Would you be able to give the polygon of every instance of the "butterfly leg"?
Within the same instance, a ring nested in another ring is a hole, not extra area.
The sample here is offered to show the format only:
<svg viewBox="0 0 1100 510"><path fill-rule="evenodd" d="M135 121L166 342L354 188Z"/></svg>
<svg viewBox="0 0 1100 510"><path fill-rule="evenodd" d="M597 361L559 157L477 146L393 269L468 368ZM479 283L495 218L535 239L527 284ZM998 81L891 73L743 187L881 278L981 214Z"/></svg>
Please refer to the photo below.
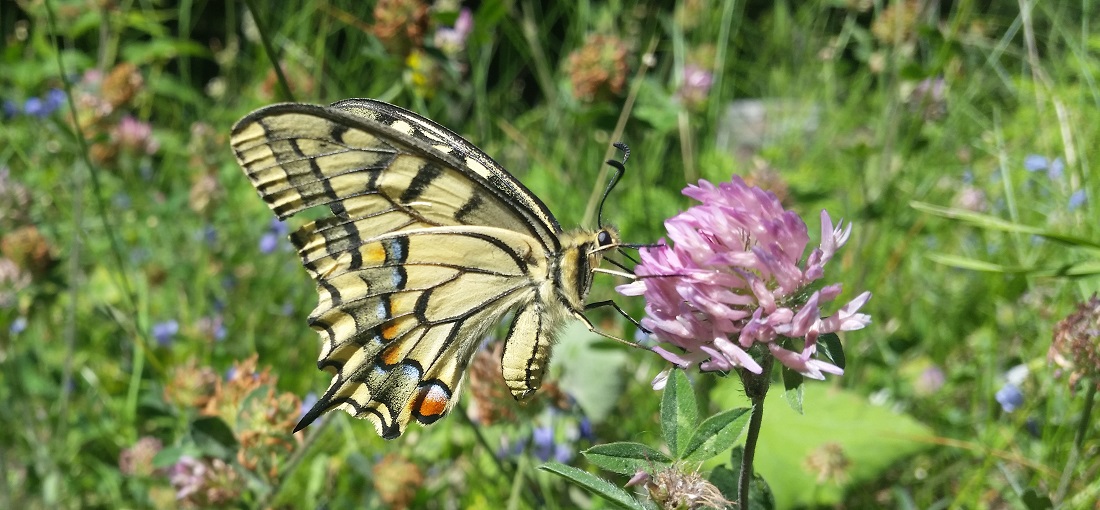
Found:
<svg viewBox="0 0 1100 510"><path fill-rule="evenodd" d="M589 331L614 341L636 348L643 348L635 342L629 341L599 330L583 313L578 312L574 312L574 316L584 324ZM607 302L595 303L586 306L586 310L599 306L608 306L608 302L625 315L612 300ZM638 323L632 319L631 320L636 324Z"/></svg>
<svg viewBox="0 0 1100 510"><path fill-rule="evenodd" d="M644 327L635 319L623 310L621 308L614 300L606 300L597 302L586 304L585 309L586 311L601 307L605 307L610 306L621 315L627 319L638 328L647 334L651 334L653 333Z"/></svg>

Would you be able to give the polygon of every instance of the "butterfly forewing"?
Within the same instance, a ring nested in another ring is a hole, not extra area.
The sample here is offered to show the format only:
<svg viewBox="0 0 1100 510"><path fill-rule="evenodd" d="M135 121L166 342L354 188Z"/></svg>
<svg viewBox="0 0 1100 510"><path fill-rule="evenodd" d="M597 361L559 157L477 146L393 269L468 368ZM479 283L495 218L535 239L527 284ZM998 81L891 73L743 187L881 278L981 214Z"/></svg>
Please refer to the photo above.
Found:
<svg viewBox="0 0 1100 510"><path fill-rule="evenodd" d="M316 282L320 301L308 320L323 339L318 366L334 374L329 388L298 425L299 430L330 409L343 409L358 417L371 419L381 437L399 437L410 420L431 424L453 407L467 365L484 337L505 314L515 311L503 358L505 382L517 398L524 398L542 383L554 330L562 317L580 313L589 284L588 267L600 258L594 250L594 232L564 234L544 204L484 153L449 130L395 106L370 100L346 100L329 107L298 104L272 105L249 114L234 127L231 142L239 162L264 201L282 219L314 207L327 207L327 213L290 236L306 269Z"/></svg>

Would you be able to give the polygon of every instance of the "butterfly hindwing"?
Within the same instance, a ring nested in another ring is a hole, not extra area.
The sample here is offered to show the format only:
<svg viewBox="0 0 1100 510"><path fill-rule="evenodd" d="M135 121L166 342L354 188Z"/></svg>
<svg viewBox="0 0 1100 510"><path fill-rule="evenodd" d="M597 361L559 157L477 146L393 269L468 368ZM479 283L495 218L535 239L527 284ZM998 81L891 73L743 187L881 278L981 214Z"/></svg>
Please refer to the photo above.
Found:
<svg viewBox="0 0 1100 510"><path fill-rule="evenodd" d="M327 212L290 235L302 262L316 283L320 301L308 320L323 339L318 367L333 374L329 389L305 415L296 431L332 408L373 421L380 436L391 438L401 435L410 420L430 425L453 407L468 363L483 339L503 316L515 312L502 359L505 381L516 398L525 398L542 383L554 331L563 317L581 312L590 281L590 269L600 262L594 232L564 233L542 202L480 150L446 128L397 107L372 100L355 99L324 107L300 104L271 105L249 114L234 127L231 140L238 161L263 199L281 219L312 208L325 207Z"/></svg>

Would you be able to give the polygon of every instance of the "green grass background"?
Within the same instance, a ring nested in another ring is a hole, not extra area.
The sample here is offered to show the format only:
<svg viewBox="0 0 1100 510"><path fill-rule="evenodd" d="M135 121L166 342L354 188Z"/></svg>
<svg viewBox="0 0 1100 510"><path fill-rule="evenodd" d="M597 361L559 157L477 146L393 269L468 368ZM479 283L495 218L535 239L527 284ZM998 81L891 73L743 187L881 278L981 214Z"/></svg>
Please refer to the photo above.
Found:
<svg viewBox="0 0 1100 510"><path fill-rule="evenodd" d="M226 135L233 122L256 107L283 100L258 34L269 36L298 102L327 103L352 96L377 98L411 109L460 133L503 164L545 201L564 226L592 224L590 198L601 191L610 144L621 139L632 148L626 175L603 211L629 241L650 242L662 237L662 220L689 206L679 189L701 177L719 183L738 173L777 184L817 240L820 209L854 224L852 238L827 269L827 279L845 284L844 300L870 289L872 326L846 335L847 373L808 385L804 416L787 411L776 388L757 461L783 507L1034 508L1037 493L1066 508L1087 508L1100 492L1096 455L1071 456L1074 437L1083 421L1083 452L1096 451L1097 424L1084 419L1086 391L1073 392L1046 360L1053 328L1095 290L1096 220L1090 166L1097 149L1099 10L1090 2L693 1L681 3L484 1L472 6L474 27L459 53L420 52L416 60L388 47L371 29L408 2L293 1L259 5L255 19L239 1L167 1L20 0L1 4L0 98L18 107L92 71L133 63L143 79L134 97L117 111L149 123L159 147L154 154L123 153L106 164L88 160L65 105L45 118L13 113L0 126L0 166L30 199L0 204L0 236L34 225L54 262L22 284L0 278L0 340L0 508L142 508L176 504L166 470L139 476L120 472L119 455L143 436L155 436L172 451L217 456L204 445L195 410L171 406L162 396L174 369L192 362L220 374L253 354L278 377L277 390L300 396L324 390L328 377L314 368L319 343L304 322L317 297L292 251L258 249L272 217L231 157ZM408 501L414 508L611 507L536 467L531 453L494 462L500 439L527 437L535 425L574 423L545 413L517 423L478 427L457 416L386 443L367 424L339 415L310 442L277 459L279 477L243 475L231 507L382 507L375 467L394 454L425 474ZM584 346L554 363L563 381L605 366L612 376L599 394L574 397L593 410L597 442L627 440L660 444L656 413L660 396L647 385L662 364L642 351L615 353L605 365L585 365ZM591 100L577 99L571 58L592 34L620 38L625 48L624 88ZM849 460L844 476L820 481L804 462L809 452L823 444L839 443ZM738 404L739 382L695 376L709 414ZM687 63L713 72L713 86L699 104L685 105L678 95ZM994 398L1011 367L1027 365L1021 408L1006 413ZM727 119L729 103L750 98L777 105L763 125ZM458 3L439 2L427 15L428 32L454 24ZM736 129L763 136L750 155L726 142ZM1025 168L1029 155L1063 162L1062 176ZM629 337L635 332L621 317L592 314L601 327ZM176 320L180 331L162 345L150 335L155 324ZM943 79L943 95L919 99L913 92L923 81ZM598 275L591 300L612 299L614 279ZM224 339L212 339L201 322L216 317L224 324ZM943 372L942 387L921 386L929 368ZM625 309L640 317L641 300L618 299ZM561 442L583 449L562 426L555 433ZM111 143L104 131L86 142Z"/></svg>

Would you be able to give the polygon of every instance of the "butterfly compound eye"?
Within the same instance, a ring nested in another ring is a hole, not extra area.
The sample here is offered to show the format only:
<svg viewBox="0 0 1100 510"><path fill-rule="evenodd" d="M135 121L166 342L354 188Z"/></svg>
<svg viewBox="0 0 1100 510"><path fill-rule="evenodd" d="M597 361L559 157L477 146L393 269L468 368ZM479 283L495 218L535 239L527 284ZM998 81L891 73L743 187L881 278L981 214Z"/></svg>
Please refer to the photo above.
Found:
<svg viewBox="0 0 1100 510"><path fill-rule="evenodd" d="M610 233L605 230L601 230L598 234L597 240L600 247L604 247L612 245L614 241Z"/></svg>

